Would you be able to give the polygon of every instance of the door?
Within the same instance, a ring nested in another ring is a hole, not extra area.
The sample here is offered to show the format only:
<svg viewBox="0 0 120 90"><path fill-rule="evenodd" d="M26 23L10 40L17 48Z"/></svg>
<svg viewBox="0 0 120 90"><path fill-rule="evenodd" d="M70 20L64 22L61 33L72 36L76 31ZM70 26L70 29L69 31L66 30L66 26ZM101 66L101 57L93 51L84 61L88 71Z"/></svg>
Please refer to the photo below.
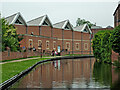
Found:
<svg viewBox="0 0 120 90"><path fill-rule="evenodd" d="M58 53L60 53L60 46L58 46Z"/></svg>

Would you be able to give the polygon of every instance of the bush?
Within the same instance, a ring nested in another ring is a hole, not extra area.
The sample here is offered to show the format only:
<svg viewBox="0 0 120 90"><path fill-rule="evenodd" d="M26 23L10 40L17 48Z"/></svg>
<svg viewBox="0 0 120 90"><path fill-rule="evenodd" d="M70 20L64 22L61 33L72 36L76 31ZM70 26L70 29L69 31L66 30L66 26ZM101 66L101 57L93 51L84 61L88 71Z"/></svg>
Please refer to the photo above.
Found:
<svg viewBox="0 0 120 90"><path fill-rule="evenodd" d="M118 26L114 29L111 37L112 47L113 51L117 53L119 53L120 56L120 25Z"/></svg>
<svg viewBox="0 0 120 90"><path fill-rule="evenodd" d="M111 62L112 47L111 38L110 39L112 31L110 30L103 30L101 31L100 31L97 33L95 35L92 42L93 51L95 58L99 59L101 63L102 62Z"/></svg>

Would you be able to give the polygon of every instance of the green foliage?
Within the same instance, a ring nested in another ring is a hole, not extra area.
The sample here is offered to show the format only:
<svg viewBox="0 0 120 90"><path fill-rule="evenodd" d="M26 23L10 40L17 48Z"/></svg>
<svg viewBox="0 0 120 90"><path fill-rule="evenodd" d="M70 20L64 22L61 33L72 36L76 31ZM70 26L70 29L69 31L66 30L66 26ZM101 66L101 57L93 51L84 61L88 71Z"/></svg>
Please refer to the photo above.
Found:
<svg viewBox="0 0 120 90"><path fill-rule="evenodd" d="M112 52L111 53L112 49L111 37L110 39L112 31L110 30L103 30L101 31L100 31L97 33L95 35L92 42L93 51L95 58L99 59L101 63L102 62L111 62L111 54Z"/></svg>
<svg viewBox="0 0 120 90"><path fill-rule="evenodd" d="M117 67L118 68L120 68L120 62L116 60L117 61L114 61L113 65Z"/></svg>
<svg viewBox="0 0 120 90"><path fill-rule="evenodd" d="M97 82L101 84L101 85L110 86L112 83L112 74L111 65L108 64L95 62L94 64L93 71L93 77L96 83Z"/></svg>
<svg viewBox="0 0 120 90"><path fill-rule="evenodd" d="M12 24L8 25L10 24L3 18L1 20L0 18L0 22L2 22L2 51L5 51L7 46L8 47L9 47L11 51L20 51L20 46L19 48L20 44L19 42L24 38L22 37L18 37L20 36L16 34L16 30L14 26Z"/></svg>
<svg viewBox="0 0 120 90"><path fill-rule="evenodd" d="M76 22L76 26L78 26L83 25L87 23L90 28L92 27L90 26L95 26L95 24L93 24L89 21L87 21L84 19L82 19L78 18Z"/></svg>
<svg viewBox="0 0 120 90"><path fill-rule="evenodd" d="M114 29L111 37L112 47L113 51L117 53L119 53L120 56L120 25L118 26Z"/></svg>

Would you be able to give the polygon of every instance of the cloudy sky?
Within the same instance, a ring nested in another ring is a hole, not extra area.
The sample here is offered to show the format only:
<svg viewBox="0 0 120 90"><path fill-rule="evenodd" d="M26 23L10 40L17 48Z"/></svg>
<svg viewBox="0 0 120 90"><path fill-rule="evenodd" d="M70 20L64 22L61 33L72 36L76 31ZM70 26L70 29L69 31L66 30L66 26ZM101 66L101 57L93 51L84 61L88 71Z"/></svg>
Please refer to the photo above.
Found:
<svg viewBox="0 0 120 90"><path fill-rule="evenodd" d="M50 2L49 2L46 0L44 2L40 1L38 2L37 0L31 1L31 0L24 2L23 0L19 0L22 2L16 2L13 0L9 0L9 2L6 0L5 1L0 3L0 10L2 13L2 17L6 17L15 13L20 12L26 21L28 21L32 19L36 18L42 15L48 15L50 19L53 24L64 20L69 19L71 23L72 23L75 27L77 18L79 18L87 20L93 23L95 23L100 26L105 27L109 25L113 26L114 25L113 21L114 22L113 14L118 4L118 1L120 0L99 1L95 2L94 0L90 1L89 2L85 0L84 2L76 0L68 1L67 0L57 1L57 2L54 0Z"/></svg>

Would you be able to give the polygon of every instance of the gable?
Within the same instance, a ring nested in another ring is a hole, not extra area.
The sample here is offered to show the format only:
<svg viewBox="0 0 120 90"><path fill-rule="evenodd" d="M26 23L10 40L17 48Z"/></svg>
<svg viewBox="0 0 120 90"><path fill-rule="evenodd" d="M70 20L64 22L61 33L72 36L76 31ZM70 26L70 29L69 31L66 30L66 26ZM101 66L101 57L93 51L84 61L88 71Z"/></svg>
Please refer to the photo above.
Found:
<svg viewBox="0 0 120 90"><path fill-rule="evenodd" d="M52 26L51 22L50 21L47 16L46 16L44 20L43 21L42 25L45 26Z"/></svg>
<svg viewBox="0 0 120 90"><path fill-rule="evenodd" d="M70 23L68 22L70 21L67 21L64 27L65 30L73 30L73 29Z"/></svg>
<svg viewBox="0 0 120 90"><path fill-rule="evenodd" d="M88 33L92 34L92 33L88 25L86 24L85 24L82 31Z"/></svg>
<svg viewBox="0 0 120 90"><path fill-rule="evenodd" d="M88 29L86 28L82 31L84 32L88 32Z"/></svg>
<svg viewBox="0 0 120 90"><path fill-rule="evenodd" d="M15 19L14 24L25 25L26 25L26 24L22 17L19 15L17 19L16 17L16 21Z"/></svg>

